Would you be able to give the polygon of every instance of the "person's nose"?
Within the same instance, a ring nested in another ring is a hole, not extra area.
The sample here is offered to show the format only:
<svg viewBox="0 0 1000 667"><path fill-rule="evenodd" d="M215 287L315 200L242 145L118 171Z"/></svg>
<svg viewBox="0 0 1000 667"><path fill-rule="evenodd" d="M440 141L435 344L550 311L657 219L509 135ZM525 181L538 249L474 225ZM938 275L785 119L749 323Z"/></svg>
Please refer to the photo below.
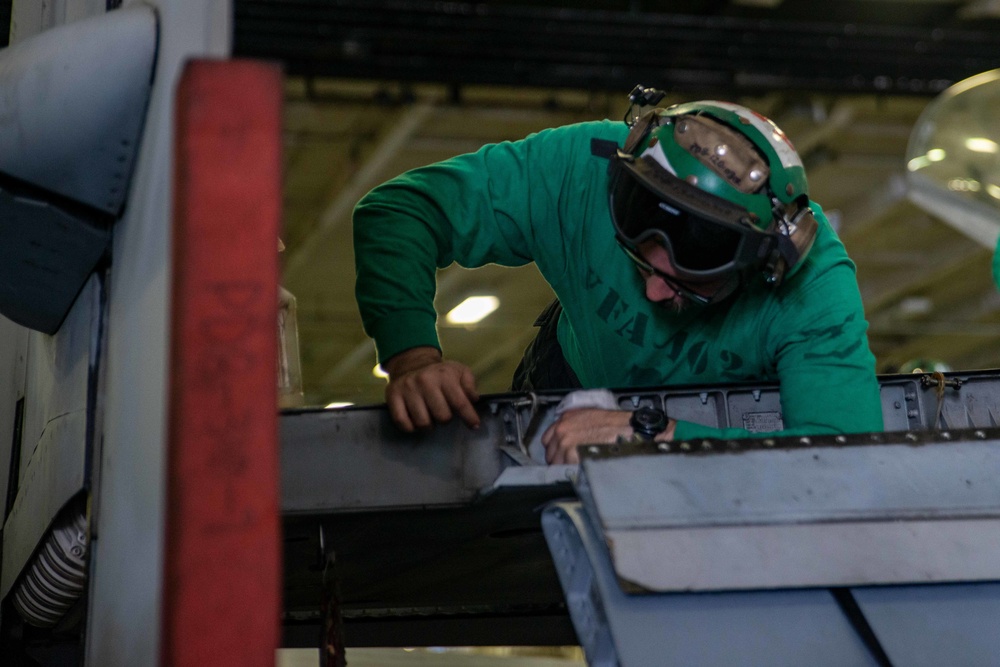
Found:
<svg viewBox="0 0 1000 667"><path fill-rule="evenodd" d="M655 303L672 300L677 294L661 277L654 275L649 275L645 277L645 291L647 299Z"/></svg>

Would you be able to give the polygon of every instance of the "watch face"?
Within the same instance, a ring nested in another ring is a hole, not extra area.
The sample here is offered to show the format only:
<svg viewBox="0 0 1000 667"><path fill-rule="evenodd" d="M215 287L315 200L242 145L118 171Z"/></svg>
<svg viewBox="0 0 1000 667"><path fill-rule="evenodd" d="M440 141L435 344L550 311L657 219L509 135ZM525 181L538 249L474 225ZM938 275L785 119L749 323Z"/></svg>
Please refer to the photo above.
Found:
<svg viewBox="0 0 1000 667"><path fill-rule="evenodd" d="M631 421L632 426L635 431L648 436L653 436L662 432L667 427L667 417L663 410L646 406L643 406L634 412Z"/></svg>

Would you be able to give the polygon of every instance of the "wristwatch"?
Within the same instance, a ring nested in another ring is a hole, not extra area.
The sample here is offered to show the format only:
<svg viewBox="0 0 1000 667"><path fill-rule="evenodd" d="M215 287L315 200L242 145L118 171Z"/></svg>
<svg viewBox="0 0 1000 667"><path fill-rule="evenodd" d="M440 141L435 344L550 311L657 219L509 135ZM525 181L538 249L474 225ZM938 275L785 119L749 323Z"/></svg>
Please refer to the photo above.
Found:
<svg viewBox="0 0 1000 667"><path fill-rule="evenodd" d="M657 435L666 430L669 420L664 410L647 406L642 406L633 412L630 420L630 424L635 434L645 440L653 441Z"/></svg>

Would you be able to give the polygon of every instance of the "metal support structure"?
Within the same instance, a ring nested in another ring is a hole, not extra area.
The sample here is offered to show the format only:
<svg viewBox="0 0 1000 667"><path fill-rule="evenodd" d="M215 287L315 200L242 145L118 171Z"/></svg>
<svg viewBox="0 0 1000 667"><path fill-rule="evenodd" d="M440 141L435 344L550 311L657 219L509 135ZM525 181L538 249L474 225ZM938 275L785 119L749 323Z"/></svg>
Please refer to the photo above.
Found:
<svg viewBox="0 0 1000 667"><path fill-rule="evenodd" d="M473 431L454 421L426 434L404 434L393 425L384 406L286 411L281 418L283 511L287 514L405 508L468 503L496 485L525 483L536 485L566 478L569 466L545 466L541 436L554 419L554 407L563 399L564 392L541 392L533 394L497 394L484 396L479 403L483 426ZM941 383L931 375L887 375L880 378L883 417L887 433L906 431L917 433L934 429L990 429L1000 424L1000 374L992 370L941 375ZM665 406L669 415L714 427L741 427L755 432L779 429L783 426L778 385L745 383L732 385L650 388L614 392L620 408L631 410L641 405ZM843 444L860 436L842 436Z"/></svg>
<svg viewBox="0 0 1000 667"><path fill-rule="evenodd" d="M591 665L619 666L709 664L794 665L804 664L993 665L1000 646L995 627L1000 594L1000 564L995 557L1000 540L1000 496L993 481L1000 472L1000 428L958 432L911 432L843 439L829 437L583 447L576 489L581 501L550 506L543 515L543 526L577 631ZM711 634L699 627L698 613L711 613ZM948 641L941 641L937 617L948 617Z"/></svg>
<svg viewBox="0 0 1000 667"><path fill-rule="evenodd" d="M530 634L524 621L543 618L551 642L575 641L564 626L576 598L564 596L558 580L565 575L542 535L542 510L548 503L581 497L576 466L545 466L540 441L564 392L485 395L479 404L483 424L475 431L453 422L426 434L405 435L393 426L384 406L287 411L281 417L283 511L285 527L285 645L313 645L321 621L317 601L325 559L335 557L339 570L346 645L392 645L394 636L413 637L417 629L429 644L456 642L454 628L468 628L464 643L514 643ZM766 571L769 539L774 535L786 547L801 542L839 546L832 536L848 529L857 540L870 520L898 547L919 548L931 534L941 537L937 553L951 560L972 537L985 549L995 537L991 477L998 462L994 453L1000 404L1000 373L988 371L942 375L892 375L879 378L887 433L793 439L790 450L774 438L715 443L715 458L698 454L704 442L673 443L662 456L705 483L706 494L725 519L726 500L745 501L749 517L772 516L773 522L727 519L702 541L716 590L666 604L670 622L685 631L668 635L679 664L726 664L722 654L703 653L722 622L729 626L738 664L765 664L767 647L787 649L785 664L878 664L854 620L841 609L850 592L866 611L871 591L892 580L897 591L913 580L892 571L893 566L906 567L910 577L922 563L916 556L893 563L871 562L867 578L851 579L851 551L840 547L837 577L816 581L809 562L800 562L793 581L779 579L793 553L824 555L795 548ZM613 392L622 410L645 404L666 405L670 414L709 425L770 428L782 422L776 385L743 384L722 386L658 388ZM890 490L933 520L933 512L968 511L963 524L875 522L882 507L870 494ZM623 506L648 504L662 484L640 473L604 483L597 496L623 488ZM688 577L680 586L704 586L709 576L698 569L701 557L690 557L664 536L677 567L665 571ZM719 545L728 539L743 545L742 563L752 564L761 579L733 585L734 562ZM843 525L830 531L798 524L819 522L835 501ZM992 577L991 563L985 558L969 563L960 576ZM605 533L575 538L585 552L605 543ZM812 633L810 641L782 641L784 627ZM794 458L794 466L782 477L769 462ZM758 626L738 628L739 619L749 614L763 618ZM751 591L793 585L778 598ZM674 490L680 503L687 487L668 484L661 494ZM967 456L952 458L952 444L962 446ZM610 457L626 458L612 448L598 447ZM727 478L733 488L707 487ZM881 618L871 622L882 642ZM631 596L621 593L622 604L631 609ZM903 478L880 475L916 470ZM615 532L615 544L633 537ZM933 482L948 474L948 487ZM928 576L946 577L939 567ZM881 616L898 616L895 606ZM700 649L685 638L706 643ZM823 464L813 469L815 453Z"/></svg>
<svg viewBox="0 0 1000 667"><path fill-rule="evenodd" d="M271 63L195 60L187 64L178 86L175 136L173 264L168 449L166 460L167 491L161 665L171 667L266 665L273 662L278 632L280 567L278 497L277 387L277 248L281 206L281 71Z"/></svg>
<svg viewBox="0 0 1000 667"><path fill-rule="evenodd" d="M809 589L778 594L761 591L696 595L630 595L622 590L604 544L604 536L593 528L578 502L551 506L543 516L543 525L579 639L591 667L622 667L654 665L739 665L767 667L802 665L828 665L832 667L876 665L827 590ZM661 560L662 567L668 568L671 563Z"/></svg>

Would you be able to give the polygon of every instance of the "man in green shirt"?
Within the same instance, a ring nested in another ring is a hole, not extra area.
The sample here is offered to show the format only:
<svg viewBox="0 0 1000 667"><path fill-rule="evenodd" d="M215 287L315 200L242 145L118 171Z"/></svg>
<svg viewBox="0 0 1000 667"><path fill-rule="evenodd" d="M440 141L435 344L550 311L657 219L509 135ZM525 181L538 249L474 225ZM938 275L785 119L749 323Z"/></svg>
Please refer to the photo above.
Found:
<svg viewBox="0 0 1000 667"><path fill-rule="evenodd" d="M500 143L401 175L369 193L354 210L357 295L366 332L374 338L382 366L390 375L385 397L393 420L407 432L459 417L471 427L478 427L476 380L467 365L442 357L435 329L435 269L456 262L465 267L535 263L560 300L557 343L583 388L715 384L746 380L779 382L785 435L881 431L882 425L879 393L854 266L819 207L809 201L803 164L789 141L775 124L745 107L722 102L698 102L640 113L632 110L656 99L650 89L635 89L627 122L588 122L542 131L519 141ZM589 408L566 411L542 437L548 463L576 462L576 445L614 441L639 429L628 411ZM738 428L717 429L669 418L662 426L641 429L656 440L761 436Z"/></svg>

